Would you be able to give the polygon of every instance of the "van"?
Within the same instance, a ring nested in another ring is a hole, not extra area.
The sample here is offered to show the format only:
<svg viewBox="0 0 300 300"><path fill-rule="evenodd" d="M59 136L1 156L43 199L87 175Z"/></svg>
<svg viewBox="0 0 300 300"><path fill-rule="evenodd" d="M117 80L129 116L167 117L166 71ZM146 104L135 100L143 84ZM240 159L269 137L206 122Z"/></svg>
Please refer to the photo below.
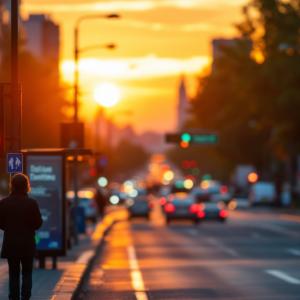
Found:
<svg viewBox="0 0 300 300"><path fill-rule="evenodd" d="M268 204L272 205L275 203L276 199L276 191L275 186L273 183L269 182L254 182L251 188L251 191L248 198L251 205L262 204Z"/></svg>

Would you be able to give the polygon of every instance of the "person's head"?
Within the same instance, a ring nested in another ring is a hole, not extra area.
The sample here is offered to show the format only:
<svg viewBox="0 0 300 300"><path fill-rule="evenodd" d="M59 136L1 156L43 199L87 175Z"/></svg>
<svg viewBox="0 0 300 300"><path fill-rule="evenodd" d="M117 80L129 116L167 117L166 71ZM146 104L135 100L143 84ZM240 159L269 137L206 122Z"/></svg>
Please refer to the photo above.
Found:
<svg viewBox="0 0 300 300"><path fill-rule="evenodd" d="M9 188L11 193L15 191L29 193L31 189L29 180L27 176L21 173L16 173L11 179L9 184Z"/></svg>

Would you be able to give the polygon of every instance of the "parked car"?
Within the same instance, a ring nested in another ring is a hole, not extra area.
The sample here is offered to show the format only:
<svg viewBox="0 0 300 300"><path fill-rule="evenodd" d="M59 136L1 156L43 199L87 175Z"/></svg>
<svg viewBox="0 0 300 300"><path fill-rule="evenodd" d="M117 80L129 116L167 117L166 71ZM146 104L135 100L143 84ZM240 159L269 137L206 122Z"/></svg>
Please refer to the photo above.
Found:
<svg viewBox="0 0 300 300"><path fill-rule="evenodd" d="M275 202L277 197L276 196L276 189L274 183L268 182L254 182L251 187L251 191L248 198L251 205L264 204L268 204L273 205Z"/></svg>

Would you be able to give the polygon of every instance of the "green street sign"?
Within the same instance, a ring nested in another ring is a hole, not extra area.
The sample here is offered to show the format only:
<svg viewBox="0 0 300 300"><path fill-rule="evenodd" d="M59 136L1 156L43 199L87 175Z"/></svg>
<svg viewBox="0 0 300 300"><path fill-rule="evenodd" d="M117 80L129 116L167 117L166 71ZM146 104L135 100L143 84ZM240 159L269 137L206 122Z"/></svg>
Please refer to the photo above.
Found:
<svg viewBox="0 0 300 300"><path fill-rule="evenodd" d="M219 134L218 132L210 131L201 131L197 132L186 132L180 133L166 134L165 136L165 140L167 143L171 143L180 144L181 142L185 142L190 144L193 145L203 146L207 146L212 145L210 146L218 145L219 141Z"/></svg>

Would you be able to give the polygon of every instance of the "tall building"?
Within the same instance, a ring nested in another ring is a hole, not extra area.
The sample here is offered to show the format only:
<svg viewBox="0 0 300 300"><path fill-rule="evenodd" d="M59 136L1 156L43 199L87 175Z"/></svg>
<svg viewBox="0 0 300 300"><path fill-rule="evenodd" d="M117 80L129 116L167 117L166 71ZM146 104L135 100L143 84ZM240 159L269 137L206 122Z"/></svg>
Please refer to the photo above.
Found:
<svg viewBox="0 0 300 300"><path fill-rule="evenodd" d="M49 19L51 18L42 14L31 14L28 20L22 22L25 28L25 33L26 43L25 48L34 55L42 62L52 63L55 68L56 74L58 78L59 52L59 26Z"/></svg>
<svg viewBox="0 0 300 300"><path fill-rule="evenodd" d="M189 103L186 91L185 82L184 76L182 76L180 85L179 90L179 95L177 111L177 130L182 130L186 122L190 119L190 115L188 111L190 108L190 103Z"/></svg>

